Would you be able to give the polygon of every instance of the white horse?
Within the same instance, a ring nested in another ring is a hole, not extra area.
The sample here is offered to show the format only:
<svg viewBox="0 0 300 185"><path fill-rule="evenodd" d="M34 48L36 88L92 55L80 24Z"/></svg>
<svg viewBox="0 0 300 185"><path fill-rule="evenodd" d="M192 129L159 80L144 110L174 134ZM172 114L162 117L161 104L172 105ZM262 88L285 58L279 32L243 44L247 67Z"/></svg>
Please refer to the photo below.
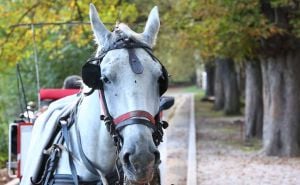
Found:
<svg viewBox="0 0 300 185"><path fill-rule="evenodd" d="M108 31L98 16L96 8L91 3L90 8L90 18L92 27L98 47L96 57L90 64L98 67L100 79L84 79L84 81L92 81L102 85L92 88L97 89L88 95L76 95L54 102L46 113L38 118L34 127L28 156L22 180L20 185L28 185L41 179L41 168L44 154L39 154L49 143L49 139L43 139L57 133L57 123L60 117L68 115L72 112L70 120L73 116L73 121L67 133L63 132L53 140L64 139L63 145L57 147L61 153L54 173L57 178L61 175L62 180L58 178L53 184L74 184L74 172L78 177L78 184L97 184L100 177L103 184L110 184L108 176L115 171L116 163L121 164L126 180L135 184L146 184L151 181L154 172L160 162L160 156L153 135L155 123L159 110L160 97L163 92L160 81L167 77L162 66L149 50L154 46L160 24L157 6L153 8L150 13L143 33L136 33L123 23L117 25L113 32ZM109 133L104 122L99 118L113 118L113 126L120 127L114 132ZM62 174L68 174L71 180L66 182ZM112 138L112 133L118 136L115 143ZM128 47L127 42L134 45ZM121 126L116 125L119 121ZM95 78L92 74L90 78ZM86 84L91 87L91 84Z"/></svg>

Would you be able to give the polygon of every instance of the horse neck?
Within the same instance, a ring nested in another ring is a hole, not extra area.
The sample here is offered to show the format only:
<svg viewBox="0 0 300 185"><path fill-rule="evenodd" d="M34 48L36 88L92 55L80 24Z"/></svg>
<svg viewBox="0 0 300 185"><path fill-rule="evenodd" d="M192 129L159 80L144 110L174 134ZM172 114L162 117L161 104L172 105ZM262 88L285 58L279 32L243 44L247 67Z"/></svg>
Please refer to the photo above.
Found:
<svg viewBox="0 0 300 185"><path fill-rule="evenodd" d="M108 174L113 170L116 158L115 152L115 148L111 137L107 131L104 123L100 120L101 108L98 91L96 91L92 94L84 97L78 109L77 125L80 138L81 142L81 146L78 145L77 137L75 128L72 128L71 133L72 139L75 140L74 145L74 154L80 159L79 147L82 147L82 149L87 158L90 160L97 169L101 171L102 174ZM88 179L91 175L84 167L82 164L80 165L76 165L76 168L78 168L78 174L82 175L83 177Z"/></svg>

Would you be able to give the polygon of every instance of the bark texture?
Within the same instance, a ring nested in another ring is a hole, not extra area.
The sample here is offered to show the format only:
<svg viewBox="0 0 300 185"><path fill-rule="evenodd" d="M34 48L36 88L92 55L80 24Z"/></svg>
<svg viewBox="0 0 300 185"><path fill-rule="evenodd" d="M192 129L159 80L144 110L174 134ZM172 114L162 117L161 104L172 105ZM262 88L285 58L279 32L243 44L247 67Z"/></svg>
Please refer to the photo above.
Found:
<svg viewBox="0 0 300 185"><path fill-rule="evenodd" d="M229 115L238 114L240 113L240 108L239 93L237 81L237 75L235 70L234 61L230 59L217 59L216 61L215 82L215 104L214 106L215 110L224 110L225 114Z"/></svg>
<svg viewBox="0 0 300 185"><path fill-rule="evenodd" d="M212 64L206 64L205 66L206 76L207 74L206 78L207 86L205 94L206 96L207 97L216 95L214 93L214 87L215 83L214 85L215 79L215 66Z"/></svg>
<svg viewBox="0 0 300 185"><path fill-rule="evenodd" d="M230 115L239 114L240 112L240 102L239 89L237 79L237 74L235 68L234 61L231 59L226 59L224 60L225 64L225 69L223 74L224 76L223 78L224 82L225 102L224 107L224 111L226 115Z"/></svg>
<svg viewBox="0 0 300 185"><path fill-rule="evenodd" d="M262 77L260 63L257 61L247 61L245 67L246 75L245 98L246 102L245 111L245 140L248 141L254 137L261 138L262 136L263 114L263 110L262 87Z"/></svg>
<svg viewBox="0 0 300 185"><path fill-rule="evenodd" d="M217 111L222 110L224 107L225 99L224 86L223 73L225 66L224 61L223 63L221 59L216 59L215 64L215 85L214 83L215 96L214 109Z"/></svg>
<svg viewBox="0 0 300 185"><path fill-rule="evenodd" d="M246 89L245 85L246 79L245 64L237 64L239 65L237 69L236 67L237 71L237 80L239 89L239 93L240 97L245 98L245 89Z"/></svg>
<svg viewBox="0 0 300 185"><path fill-rule="evenodd" d="M261 59L261 63L263 78L263 91L264 107L263 130L263 140L264 150L267 155L286 156L300 156L300 71L299 73L300 65L300 49L292 51L288 51L285 55L281 54L274 57L269 57Z"/></svg>

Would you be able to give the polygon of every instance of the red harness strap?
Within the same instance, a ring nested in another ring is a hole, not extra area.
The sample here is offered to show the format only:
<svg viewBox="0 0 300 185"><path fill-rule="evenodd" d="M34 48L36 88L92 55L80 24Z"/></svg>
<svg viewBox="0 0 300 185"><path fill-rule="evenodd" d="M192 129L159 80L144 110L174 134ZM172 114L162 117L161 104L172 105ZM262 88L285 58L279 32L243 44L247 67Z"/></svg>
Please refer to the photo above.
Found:
<svg viewBox="0 0 300 185"><path fill-rule="evenodd" d="M118 117L114 119L114 124L116 125L126 120L130 119L134 117L140 117L147 118L151 123L155 125L156 122L154 117L149 113L145 111L139 110L135 110L137 111L126 112L128 113L123 114Z"/></svg>
<svg viewBox="0 0 300 185"><path fill-rule="evenodd" d="M126 120L130 119L134 117L140 117L148 119L151 123L155 125L156 123L156 121L154 117L148 112L140 110L136 110L136 111L127 112L127 113L121 115L113 120L114 124L117 125L122 122ZM109 113L108 112L106 102L103 101L106 101L102 98L104 98L104 93L101 89L99 92L99 96L102 109L105 116L108 116Z"/></svg>

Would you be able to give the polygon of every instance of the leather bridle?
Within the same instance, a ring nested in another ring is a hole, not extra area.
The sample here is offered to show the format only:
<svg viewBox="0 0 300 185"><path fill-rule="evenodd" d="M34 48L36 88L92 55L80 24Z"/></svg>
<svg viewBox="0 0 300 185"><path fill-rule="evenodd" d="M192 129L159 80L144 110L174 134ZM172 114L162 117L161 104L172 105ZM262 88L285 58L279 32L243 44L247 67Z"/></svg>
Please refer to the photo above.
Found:
<svg viewBox="0 0 300 185"><path fill-rule="evenodd" d="M135 54L135 50L133 49L139 48L143 49L150 55L154 62L158 62L162 67L162 74L159 78L158 82L159 88L159 93L160 97L167 89L168 83L168 74L166 70L159 60L153 55L151 48L144 44L133 40L128 38L123 38L121 37L111 46L106 50L102 52L98 57L91 58L87 62L83 67L82 75L84 83L90 87L91 91L88 93L86 93L87 96L91 94L96 90L98 90L102 113L100 118L105 124L108 131L111 136L116 147L116 154L118 155L120 151L123 144L123 139L120 132L125 126L136 124L140 125L144 125L152 129L152 137L155 145L158 146L162 142L163 134L163 129L167 128L167 122L161 120L160 111L156 115L152 115L152 114L143 110L136 110L125 113L115 118L111 116L110 112L108 108L103 86L104 82L105 82L101 75L101 69L100 65L103 59L109 51L117 49L128 49L130 67L134 73L138 74L142 74L143 70L143 66ZM116 169L118 169L117 160L116 162ZM90 79L92 75L93 79ZM119 175L119 171L117 170L117 171ZM120 175L119 178L120 181Z"/></svg>
<svg viewBox="0 0 300 185"><path fill-rule="evenodd" d="M152 115L152 114L143 110L136 110L125 113L115 118L112 117L108 108L106 98L105 99L104 87L105 81L101 75L101 68L100 66L103 59L109 51L119 49L127 49L129 57L129 63L131 68L134 73L139 74L143 74L143 66L138 58L135 53L135 49L140 48L145 50L150 56L154 62L158 62L162 67L162 74L159 78L158 82L159 88L159 93L160 97L166 90L168 85L168 74L166 70L159 60L153 55L152 50L149 46L141 42L136 41L127 37L125 37L117 31L121 30L115 30L115 33L120 37L116 41L103 51L96 57L90 58L83 67L82 71L82 75L84 83L88 85L91 89L90 93L86 93L86 95L90 95L95 89L99 90L99 97L103 114L100 119L104 121L108 131L112 137L115 144L120 151L122 143L122 138L120 134L120 130L128 125L137 124L145 125L153 130L153 140L156 146L158 146L162 140L163 134L162 125L159 111L156 115Z"/></svg>

